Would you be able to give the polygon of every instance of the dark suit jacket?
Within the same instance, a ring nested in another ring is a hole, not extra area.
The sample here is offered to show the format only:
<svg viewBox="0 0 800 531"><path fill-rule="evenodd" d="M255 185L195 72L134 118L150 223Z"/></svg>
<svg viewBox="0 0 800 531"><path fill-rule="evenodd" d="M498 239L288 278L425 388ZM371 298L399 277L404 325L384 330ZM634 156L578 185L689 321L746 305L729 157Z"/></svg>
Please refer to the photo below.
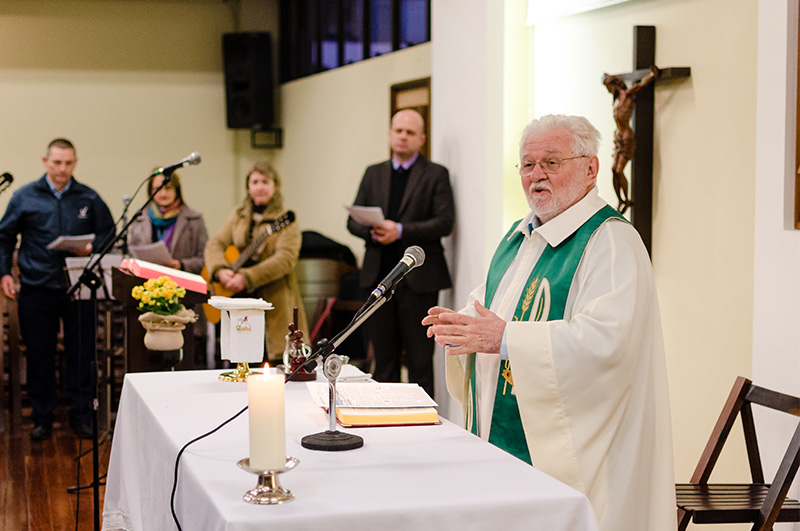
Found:
<svg viewBox="0 0 800 531"><path fill-rule="evenodd" d="M426 256L423 265L411 271L403 281L412 291L420 293L432 293L451 286L451 281L444 256L441 238L450 234L453 228L455 217L453 196L448 171L444 166L429 161L420 155L412 167L399 211L398 219L392 220L402 224L403 230L399 242L403 249L413 245L421 246ZM392 165L391 160L367 167L353 205L382 207L384 214L388 211ZM381 262L381 245L373 241L370 234L370 226L358 223L350 217L348 221L348 231L365 241L365 252L360 280L361 287L374 288L380 280Z"/></svg>

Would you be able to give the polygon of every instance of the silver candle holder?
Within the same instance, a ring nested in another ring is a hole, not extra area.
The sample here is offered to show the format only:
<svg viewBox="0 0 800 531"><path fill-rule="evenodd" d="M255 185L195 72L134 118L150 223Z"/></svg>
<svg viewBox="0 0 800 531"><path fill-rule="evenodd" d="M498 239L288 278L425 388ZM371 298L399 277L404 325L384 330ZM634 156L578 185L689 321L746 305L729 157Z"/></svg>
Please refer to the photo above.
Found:
<svg viewBox="0 0 800 531"><path fill-rule="evenodd" d="M258 482L256 487L246 492L243 496L243 500L249 503L263 505L276 505L286 503L293 500L294 496L290 491L283 488L280 484L278 475L294 468L299 464L299 460L293 457L287 457L285 468L273 470L263 470L250 467L250 462L249 458L244 458L237 462L237 466L249 473L258 475Z"/></svg>

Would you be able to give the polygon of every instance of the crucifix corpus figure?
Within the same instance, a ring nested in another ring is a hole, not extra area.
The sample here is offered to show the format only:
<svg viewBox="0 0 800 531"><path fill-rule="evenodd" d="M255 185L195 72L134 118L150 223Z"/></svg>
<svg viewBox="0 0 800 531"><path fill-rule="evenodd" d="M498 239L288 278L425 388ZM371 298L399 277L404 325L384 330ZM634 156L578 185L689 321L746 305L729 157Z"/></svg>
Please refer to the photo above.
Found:
<svg viewBox="0 0 800 531"><path fill-rule="evenodd" d="M654 81L659 75L658 67L652 66L649 74L629 87L621 76L605 74L602 82L613 96L614 106L614 117L616 125L612 170L614 187L618 200L618 212L625 213L633 204L628 195L628 182L623 172L628 162L633 158L636 148L636 142L635 133L629 124L634 110L635 94L640 90Z"/></svg>

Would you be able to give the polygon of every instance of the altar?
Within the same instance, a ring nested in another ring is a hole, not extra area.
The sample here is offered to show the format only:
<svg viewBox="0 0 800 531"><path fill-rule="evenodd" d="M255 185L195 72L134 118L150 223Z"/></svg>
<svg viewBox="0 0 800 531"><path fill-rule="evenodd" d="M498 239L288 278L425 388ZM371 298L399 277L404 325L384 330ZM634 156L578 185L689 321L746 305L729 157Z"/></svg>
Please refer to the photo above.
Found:
<svg viewBox="0 0 800 531"><path fill-rule="evenodd" d="M266 529L295 530L403 530L446 529L471 530L502 529L507 530L590 531L596 529L592 507L585 496L445 420L441 425L345 429L364 438L363 448L341 452L314 451L301 447L301 437L328 429L328 415L312 401L304 383L291 382L286 385L286 446L288 455L299 460L298 466L280 476L281 484L296 497L287 504L268 506L245 503L241 497L256 485L257 477L238 468L236 462L249 455L247 412L213 434L188 447L181 457L175 500L175 512L183 530L253 531ZM114 434L104 500L103 529L107 531L177 529L169 509L176 455L187 442L219 426L247 405L246 384L219 382L217 370L126 374Z"/></svg>

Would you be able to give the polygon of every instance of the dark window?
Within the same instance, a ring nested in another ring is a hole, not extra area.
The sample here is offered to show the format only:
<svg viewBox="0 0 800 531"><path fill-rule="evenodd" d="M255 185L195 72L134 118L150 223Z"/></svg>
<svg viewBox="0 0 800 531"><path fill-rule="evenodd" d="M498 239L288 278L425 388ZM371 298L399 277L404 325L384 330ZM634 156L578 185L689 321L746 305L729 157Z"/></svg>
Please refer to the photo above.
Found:
<svg viewBox="0 0 800 531"><path fill-rule="evenodd" d="M340 2L335 0L324 0L320 2L320 16L319 21L322 35L321 48L321 62L323 71L340 66L340 61L339 46L341 33L340 28L341 23L339 6Z"/></svg>
<svg viewBox="0 0 800 531"><path fill-rule="evenodd" d="M349 64L364 59L364 0L343 0L343 10L342 14L344 37L344 55L342 64Z"/></svg>
<svg viewBox="0 0 800 531"><path fill-rule="evenodd" d="M284 82L419 44L430 40L430 0L281 0L281 40L280 44L281 78Z"/></svg>
<svg viewBox="0 0 800 531"><path fill-rule="evenodd" d="M380 55L393 51L392 40L393 18L393 12L392 8L393 0L370 0L372 5L371 20L370 51L370 57L374 57Z"/></svg>
<svg viewBox="0 0 800 531"><path fill-rule="evenodd" d="M305 3L308 8L305 12L305 16L300 19L304 23L300 30L302 41L298 43L301 47L299 49L306 52L300 56L300 68L303 76L319 72L321 63L319 21L319 13L317 9L311 8L319 3L315 0L306 0Z"/></svg>
<svg viewBox="0 0 800 531"><path fill-rule="evenodd" d="M428 0L402 0L401 4L400 19L400 40L399 47L404 48L428 41Z"/></svg>

